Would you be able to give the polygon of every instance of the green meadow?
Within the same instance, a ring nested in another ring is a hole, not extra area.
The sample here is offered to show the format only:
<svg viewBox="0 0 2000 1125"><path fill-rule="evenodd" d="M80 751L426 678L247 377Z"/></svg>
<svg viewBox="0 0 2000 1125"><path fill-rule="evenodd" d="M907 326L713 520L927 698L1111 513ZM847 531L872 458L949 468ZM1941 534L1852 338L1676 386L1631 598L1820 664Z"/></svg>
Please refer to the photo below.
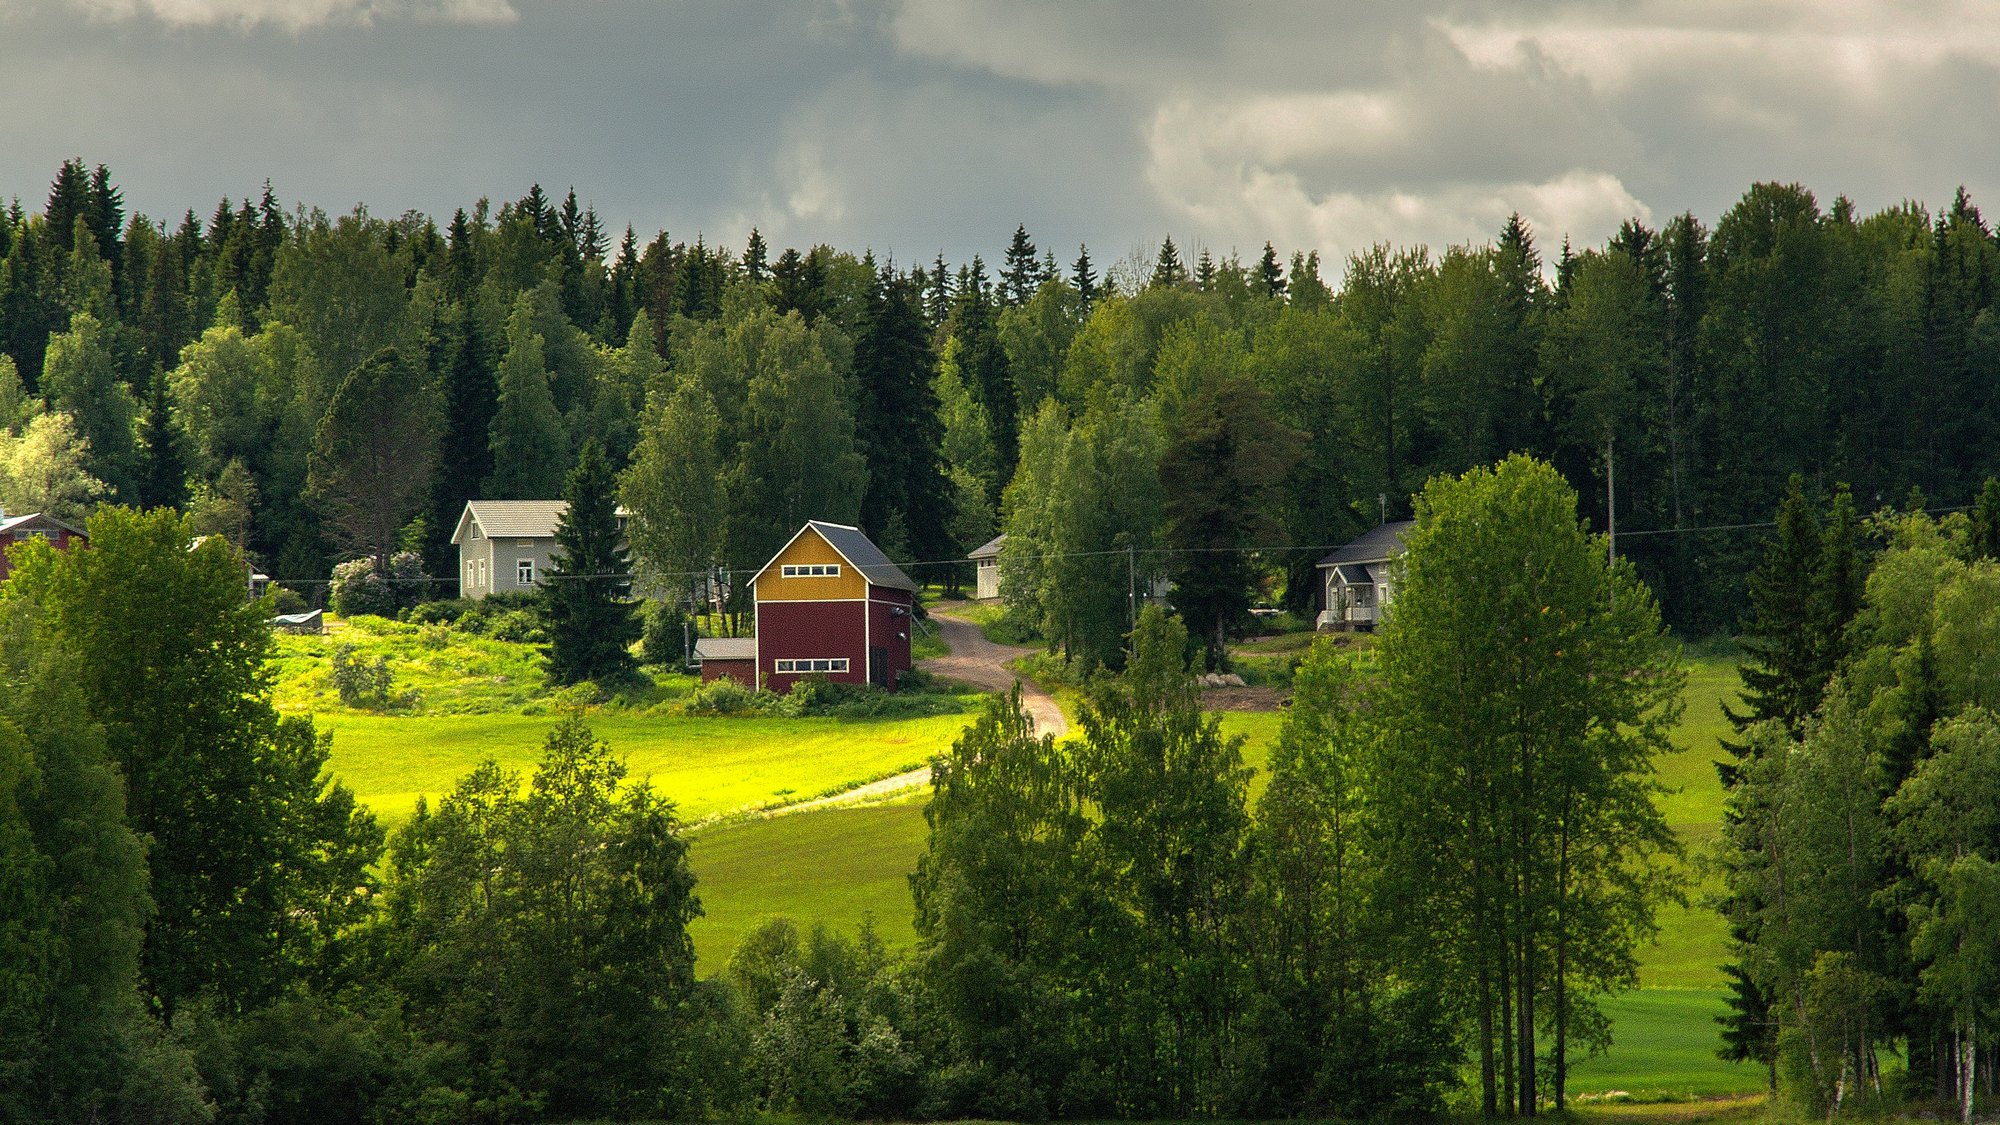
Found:
<svg viewBox="0 0 2000 1125"><path fill-rule="evenodd" d="M908 878L925 843L921 790L869 805L829 807L778 816L739 815L842 790L919 767L963 730L969 714L905 719L699 718L676 715L670 703L691 688L685 677L661 676L653 689L592 712L592 729L625 756L632 778L648 778L693 824L692 857L705 913L691 928L701 972L718 972L742 937L774 916L851 931L868 919L892 948L913 942ZM552 718L533 648L441 630L373 623L326 638L284 638L274 668L277 698L287 711L312 713L333 738L332 770L391 824L406 818L420 795L435 799L486 756L524 774L532 770ZM1640 988L1605 1002L1615 1027L1611 1052L1575 1066L1572 1092L1593 1097L1682 1098L1754 1093L1762 1088L1762 1071L1716 1060L1714 1017L1723 1011L1724 926L1702 902L1713 886L1691 885L1691 906L1665 909L1659 939L1641 952ZM1662 810L1687 847L1689 872L1716 839L1723 795L1712 764L1726 726L1719 704L1737 684L1733 659L1689 659L1690 678L1673 751L1658 761ZM365 659L388 655L398 688L420 695L404 713L376 714L340 707L324 671L334 642L347 640ZM1244 736L1254 798L1283 718L1282 712L1223 713L1224 731Z"/></svg>

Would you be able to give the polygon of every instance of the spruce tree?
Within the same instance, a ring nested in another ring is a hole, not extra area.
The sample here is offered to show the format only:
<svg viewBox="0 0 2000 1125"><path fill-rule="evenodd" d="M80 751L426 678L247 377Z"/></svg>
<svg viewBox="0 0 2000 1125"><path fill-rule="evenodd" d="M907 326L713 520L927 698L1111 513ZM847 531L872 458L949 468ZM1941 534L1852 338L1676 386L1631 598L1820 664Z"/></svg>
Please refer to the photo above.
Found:
<svg viewBox="0 0 2000 1125"><path fill-rule="evenodd" d="M1164 240L1157 254L1155 266L1150 282L1151 287L1170 287L1184 283L1187 279L1187 269L1172 238L1168 236Z"/></svg>
<svg viewBox="0 0 2000 1125"><path fill-rule="evenodd" d="M138 504L147 507L181 507L187 500L186 482L187 468L181 449L179 428L171 415L165 374L157 369L149 383L144 412L139 428L140 467L138 485Z"/></svg>
<svg viewBox="0 0 2000 1125"><path fill-rule="evenodd" d="M900 519L916 559L941 559L956 555L958 547L948 539L953 505L941 453L942 432L938 400L930 381L936 363L930 347L930 334L918 307L919 296L914 280L882 272L868 296L864 329L855 344L856 438L870 470L861 508L862 527L879 540L894 520Z"/></svg>
<svg viewBox="0 0 2000 1125"><path fill-rule="evenodd" d="M1806 496L1802 476L1793 473L1776 516L1776 533L1767 545L1763 561L1747 579L1753 615L1744 625L1742 643L1747 656L1740 670L1742 711L1725 705L1724 710L1732 726L1739 734L1759 722L1776 719L1797 738L1816 709L1826 688L1825 627L1817 597L1824 536L1820 520ZM1740 763L1753 751L1750 743L1724 741L1724 746ZM1724 784L1735 784L1737 764L1721 763Z"/></svg>
<svg viewBox="0 0 2000 1125"><path fill-rule="evenodd" d="M1025 304L1033 295L1040 282L1036 248L1023 225L1018 225L1006 253L1001 275L1004 285L1003 294L1006 305L1016 307Z"/></svg>
<svg viewBox="0 0 2000 1125"><path fill-rule="evenodd" d="M1092 262L1086 246L1080 244L1078 256L1071 268L1071 282L1081 298L1086 317L1095 303L1100 293L1099 280L1094 271Z"/></svg>
<svg viewBox="0 0 2000 1125"><path fill-rule="evenodd" d="M491 426L497 410L498 390L478 316L454 308L449 330L448 353L439 377L443 409L437 471L434 477L427 524L431 540L425 553L432 574L449 574L456 566L449 542L467 501L482 498L482 487L492 474Z"/></svg>
<svg viewBox="0 0 2000 1125"><path fill-rule="evenodd" d="M616 484L612 471L595 441L587 441L565 487L566 509L555 530L556 550L538 598L551 643L544 648L550 678L559 685L591 680L604 685L629 677L637 665L628 647L640 637L641 624L629 599L630 566L616 512Z"/></svg>
<svg viewBox="0 0 2000 1125"><path fill-rule="evenodd" d="M1262 255L1259 261L1257 279L1267 296L1273 299L1281 299L1285 296L1286 286L1283 270L1273 244L1267 240L1264 246Z"/></svg>
<svg viewBox="0 0 2000 1125"><path fill-rule="evenodd" d="M767 259L768 247L759 230L753 226L742 259L745 277L754 284L760 284L765 280L768 273Z"/></svg>
<svg viewBox="0 0 2000 1125"><path fill-rule="evenodd" d="M1976 559L2000 559L2000 478L1987 477L1975 504L1972 515L1971 551Z"/></svg>

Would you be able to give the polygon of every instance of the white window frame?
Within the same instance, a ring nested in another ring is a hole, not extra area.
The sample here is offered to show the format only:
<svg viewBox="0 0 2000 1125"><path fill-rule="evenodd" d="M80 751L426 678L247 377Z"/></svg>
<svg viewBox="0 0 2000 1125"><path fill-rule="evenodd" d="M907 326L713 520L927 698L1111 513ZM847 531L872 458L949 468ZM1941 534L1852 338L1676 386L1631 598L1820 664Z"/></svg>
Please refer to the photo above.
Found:
<svg viewBox="0 0 2000 1125"><path fill-rule="evenodd" d="M843 673L848 673L850 669L850 658L842 657L830 658L788 658L775 660L774 672L778 674L797 675Z"/></svg>
<svg viewBox="0 0 2000 1125"><path fill-rule="evenodd" d="M536 581L536 564L534 558L517 559L516 568L516 577L517 585L524 586L534 586Z"/></svg>
<svg viewBox="0 0 2000 1125"><path fill-rule="evenodd" d="M817 563L813 564L781 564L781 578L837 577L841 576L841 565L837 563Z"/></svg>

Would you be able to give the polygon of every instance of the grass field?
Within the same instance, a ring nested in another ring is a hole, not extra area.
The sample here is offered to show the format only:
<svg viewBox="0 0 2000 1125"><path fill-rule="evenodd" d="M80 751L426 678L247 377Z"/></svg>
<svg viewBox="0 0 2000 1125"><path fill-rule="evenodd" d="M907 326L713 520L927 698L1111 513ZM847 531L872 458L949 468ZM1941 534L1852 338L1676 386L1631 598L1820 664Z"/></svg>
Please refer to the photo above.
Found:
<svg viewBox="0 0 2000 1125"><path fill-rule="evenodd" d="M278 700L285 710L316 712L321 728L334 732L333 770L387 821L401 821L421 794L437 796L488 755L526 774L552 721L533 649L458 634L376 626L327 638L285 638L277 662ZM892 948L913 940L907 877L924 845L921 793L896 802L707 824L693 834L692 857L706 913L692 928L701 973L718 972L743 936L774 915L851 931L868 917ZM633 778L648 777L692 822L809 797L919 766L958 735L969 715L887 720L681 717L643 701L592 713L593 730L625 756ZM1715 1017L1722 1009L1723 925L1699 900L1709 887L1695 887L1695 905L1664 912L1661 940L1641 952L1640 989L1608 1001L1616 1041L1608 1056L1578 1064L1571 1090L1588 1096L1624 1092L1644 1098L1750 1094L1762 1089L1762 1072L1715 1060ZM1717 737L1727 729L1718 704L1737 684L1732 659L1713 657L1689 661L1690 680L1674 750L1658 762L1663 811L1694 859L1716 841L1723 795L1713 768ZM339 707L324 672L334 639L355 642L362 657L389 654L399 687L422 693L421 714L377 715ZM1224 731L1242 736L1256 796L1283 713L1225 713ZM666 676L656 684L661 702L686 689Z"/></svg>
<svg viewBox="0 0 2000 1125"><path fill-rule="evenodd" d="M650 778L656 790L678 802L683 818L693 820L808 798L923 765L963 729L968 715L876 720L817 718L701 718L609 712L590 715L592 730L624 757L631 778ZM319 715L318 725L334 734L331 769L371 807L392 823L407 816L421 793L436 798L487 756L526 775L532 771L553 717L515 714L405 717L350 714Z"/></svg>
<svg viewBox="0 0 2000 1125"><path fill-rule="evenodd" d="M782 914L800 923L850 929L872 914L879 933L892 945L910 941L908 875L923 847L925 827L918 802L861 809L816 811L780 818L716 826L697 835L692 856L708 915L693 928L702 973L718 971L736 942L763 920ZM1606 1002L1614 1024L1614 1044L1608 1055L1579 1064L1572 1077L1572 1092L1599 1096L1619 1092L1646 1099L1753 1094L1763 1089L1762 1071L1717 1060L1715 1016L1723 1011L1721 964L1725 933L1721 920L1699 903L1707 888L1695 887L1695 905L1663 912L1661 940L1641 951L1640 988ZM1733 660L1693 659L1675 751L1658 761L1660 781L1671 790L1660 802L1670 823L1687 843L1691 860L1715 841L1723 795L1713 767L1717 738L1727 729L1718 705L1737 686ZM1245 762L1259 768L1252 795L1262 789L1263 769L1283 719L1282 713L1231 713L1223 715L1225 732L1245 735Z"/></svg>

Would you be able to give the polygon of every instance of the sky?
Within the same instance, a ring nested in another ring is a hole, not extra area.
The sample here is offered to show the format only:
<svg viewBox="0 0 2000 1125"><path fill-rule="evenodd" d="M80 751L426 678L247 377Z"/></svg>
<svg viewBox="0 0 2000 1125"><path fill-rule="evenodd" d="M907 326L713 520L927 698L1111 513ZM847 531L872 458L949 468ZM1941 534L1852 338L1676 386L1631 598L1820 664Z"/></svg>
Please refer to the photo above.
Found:
<svg viewBox="0 0 2000 1125"><path fill-rule="evenodd" d="M1414 0L433 0L0 0L0 195L38 206L63 158L108 165L131 210L168 218L272 186L281 200L340 211L364 202L378 216L521 197L532 182L595 206L607 226L740 247L753 224L777 247L824 242L905 262L999 256L1018 222L1066 264L1085 241L1098 263L1149 258L1161 239L1253 260L1268 239L1283 252L1318 249L1333 275L1346 255L1377 242L1433 246L1490 241L1512 211L1527 218L1549 258L1564 238L1599 245L1628 217L1655 225L1687 209L1711 223L1756 180L1800 181L1826 201L1844 193L1865 212L1913 199L1942 207L1959 185L2000 214L2000 9L1989 3L1828 0L1508 0L1480 4Z"/></svg>

